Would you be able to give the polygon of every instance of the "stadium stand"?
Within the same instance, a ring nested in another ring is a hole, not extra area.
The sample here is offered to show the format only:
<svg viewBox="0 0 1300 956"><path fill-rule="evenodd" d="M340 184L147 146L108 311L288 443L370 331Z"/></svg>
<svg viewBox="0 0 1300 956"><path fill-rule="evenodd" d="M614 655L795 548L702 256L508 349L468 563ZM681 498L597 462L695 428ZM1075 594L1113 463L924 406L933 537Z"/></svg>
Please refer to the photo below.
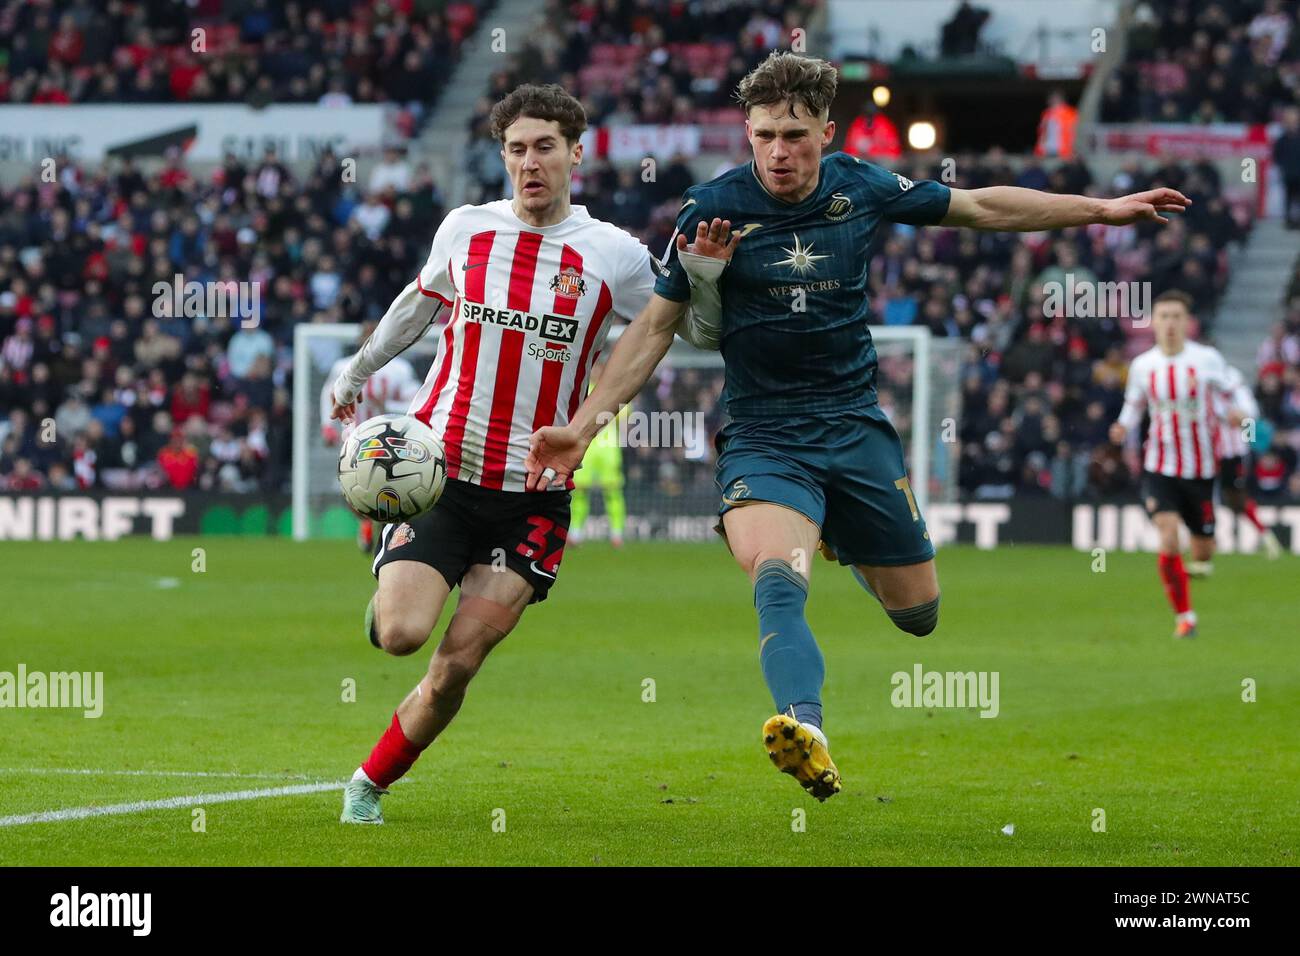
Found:
<svg viewBox="0 0 1300 956"><path fill-rule="evenodd" d="M147 175L129 161L91 170L72 166L55 185L30 181L0 192L0 488L202 488L222 491L284 491L289 473L289 346L296 322L354 322L377 317L422 261L446 204L427 167L393 149L359 189L340 184L332 155L295 175L271 153L255 164L230 159L209 176L195 177L178 158ZM1063 499L1132 492L1137 468L1105 439L1121 402L1127 360L1150 342L1128 321L1044 317L1043 283L1068 273L1101 281L1149 280L1154 295L1177 286L1193 296L1202 335L1213 337L1231 246L1245 240L1249 214L1223 198L1219 173L1207 162L1125 165L1109 182L1096 184L1085 162L957 156L963 187L1004 184L1118 196L1156 183L1179 188L1195 200L1189 215L1163 227L1077 229L1049 236L920 231L902 225L882 234L870 269L873 304L880 323L925 325L937 336L969 342L964 374L959 488L970 499L1049 494ZM734 125L740 116L729 99L737 79L816 4L722 2L690 17L684 5L667 1L550 0L541 28L494 76L470 125L476 136L464 164L479 203L505 194L498 146L486 136L490 103L525 78L577 88L595 125L684 122ZM327 100L332 96L417 102L413 112L428 110L437 86L426 77L409 85L396 65L454 55L489 3L298 3L280 7L254 0L209 39L228 55L207 62L185 88L195 99L242 99L260 87L274 99ZM175 83L188 30L212 21L214 3L150 17L139 29L146 4L76 2L56 22L50 4L8 5L0 34L16 44L1 77L7 101L101 101L181 95L160 90ZM1284 77L1295 36L1276 26L1275 3L1145 3L1139 9L1118 99L1107 86L1111 120L1198 109L1201 65L1182 49L1234 66L1226 78L1250 77L1242 63L1271 56ZM1273 449L1259 457L1251 480L1258 494L1300 492L1300 274L1291 293L1295 306L1259 352L1259 395ZM657 255L669 240L681 194L699 176L683 157L666 158L652 183L603 159L584 165L574 199L642 238ZM246 278L264 284L259 329L151 315L154 282ZM715 373L665 368L638 401L647 411L704 411L711 435L721 423ZM628 478L672 490L712 483L711 449L628 449ZM907 364L882 364L882 388L904 391L910 384ZM904 159L895 168L913 178L937 178L941 170ZM1285 81L1261 85L1268 114L1288 94ZM41 441L41 422L56 422L57 441ZM1112 99L1134 104L1132 115L1116 116ZM402 89L426 91L423 101L408 101Z"/></svg>
<svg viewBox="0 0 1300 956"><path fill-rule="evenodd" d="M1285 497L1292 498L1300 494L1300 469L1297 465L1300 454L1300 269L1299 267L1287 293L1288 306L1284 318L1259 345L1256 360L1257 383L1255 393L1260 406L1261 418L1257 447L1264 450L1254 460L1253 486L1262 499Z"/></svg>
<svg viewBox="0 0 1300 956"><path fill-rule="evenodd" d="M1128 59L1108 80L1103 93L1100 120L1109 123L1144 121L1178 123L1268 123L1280 105L1293 102L1300 83L1300 31L1295 30L1296 4L1291 0L1142 0L1136 6L1128 36Z"/></svg>
<svg viewBox="0 0 1300 956"><path fill-rule="evenodd" d="M201 181L176 160L149 177L129 162L91 172L72 167L59 184L26 183L0 192L0 404L0 482L9 488L170 487L234 491L281 490L288 476L290 345L297 322L355 322L378 317L426 257L428 242L444 212L441 197L424 164L411 165L393 153L370 176L371 191L341 183L338 158L327 153L307 176L295 177L272 156L249 166L232 159ZM235 321L155 315L155 282L171 283L181 273L194 281L246 279L261 284L260 320L257 329L241 329ZM53 418L57 440L42 442L40 422Z"/></svg>
<svg viewBox="0 0 1300 956"><path fill-rule="evenodd" d="M198 0L191 4L136 0L11 3L0 8L0 48L9 52L0 63L0 102L44 104L91 103L319 103L323 105L389 102L405 110L404 124L413 132L427 109L436 102L450 66L461 56L463 43L495 0L403 0L395 3L376 0L299 0L295 2Z"/></svg>
<svg viewBox="0 0 1300 956"><path fill-rule="evenodd" d="M1076 282L1149 282L1152 296L1174 287L1193 295L1202 336L1212 334L1216 304L1228 280L1227 245L1245 241L1249 220L1223 200L1215 172L1192 164L1124 167L1111 182L1097 189L1085 165L1079 161L1058 167L1050 174L1032 162L1015 175L1001 162L977 163L974 186L1002 183L1097 195L1122 195L1160 183L1174 186L1195 199L1190 215L1164 226L1147 225L1123 230L1097 226L1046 235L927 233L916 239L899 226L874 264L884 321L923 322L938 336L961 336L973 343L965 370L960 487L971 498L996 498L1038 493L1069 498L1121 493L1136 488L1137 463L1124 460L1106 438L1106 429L1120 409L1128 359L1150 344L1150 334L1127 318L1051 316L1044 303L1044 285L1072 274ZM920 169L916 176L933 176L937 171Z"/></svg>

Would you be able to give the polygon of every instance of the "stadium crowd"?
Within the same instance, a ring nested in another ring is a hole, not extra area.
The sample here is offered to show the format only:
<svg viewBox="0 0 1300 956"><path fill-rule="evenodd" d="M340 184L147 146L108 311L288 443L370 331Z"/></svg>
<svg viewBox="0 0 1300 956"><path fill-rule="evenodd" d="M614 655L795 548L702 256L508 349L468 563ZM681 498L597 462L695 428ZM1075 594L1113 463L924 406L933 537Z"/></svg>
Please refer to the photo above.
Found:
<svg viewBox="0 0 1300 956"><path fill-rule="evenodd" d="M391 151L365 184L344 183L338 158L325 153L311 173L297 178L272 154L247 165L231 157L209 177L197 179L175 158L149 177L128 161L91 171L67 163L58 183L29 182L0 192L0 486L13 490L164 487L235 491L284 490L289 470L291 349L293 327L300 322L354 322L379 317L427 255L428 243L445 210L428 168ZM254 282L257 313L193 315L176 310L176 277L185 282Z"/></svg>
<svg viewBox="0 0 1300 956"><path fill-rule="evenodd" d="M232 158L205 181L195 180L177 159L149 178L127 161L93 173L75 169L58 184L29 183L0 195L0 482L12 489L163 486L239 491L284 489L288 473L292 328L298 322L354 322L378 317L421 262L444 208L428 170L392 153L362 189L339 181L337 159L327 154L310 174L296 179L272 156L247 167ZM1243 221L1221 198L1213 168L1170 165L1126 168L1102 191L1118 195L1158 182L1176 186L1196 200L1189 215L1163 227L1092 227L1045 235L986 234L896 226L879 237L869 276L876 321L888 325L926 324L935 335L969 342L963 380L959 485L966 496L981 498L1028 493L1070 497L1132 490L1135 470L1104 437L1120 406L1131 330L1123 317L1077 318L1047 314L1044 285L1072 273L1077 281L1150 280L1154 294L1175 286L1192 294L1204 334L1212 335L1215 304L1226 279L1226 246L1245 237ZM1300 303L1298 297L1287 324L1261 348L1260 398L1283 453L1257 462L1256 486L1264 496L1293 484L1300 421ZM256 328L241 328L241 317L174 317L171 286L182 273L186 280L248 280L260 283L260 319ZM1099 192L1078 160L1048 172L1033 160L1018 170L998 155L957 158L963 187L1007 183L1064 191ZM720 423L717 376L666 367L640 400L644 411L706 412L710 435ZM665 491L711 483L708 449L696 446L666 458L655 449L629 452L629 479L660 483ZM620 215L613 190L596 208L662 251L671 233L672 217L649 217L638 230ZM910 365L881 372L897 403L909 388ZM921 179L941 173L916 163L903 171ZM681 188L659 202L675 210Z"/></svg>
<svg viewBox="0 0 1300 956"><path fill-rule="evenodd" d="M343 183L331 154L305 175L295 175L271 152L249 164L232 157L212 174L196 178L177 155L149 174L125 160L88 170L60 159L60 179L0 190L0 489L161 488L277 492L288 488L293 326L376 319L422 261L445 204L428 168L391 149L364 184ZM875 322L927 326L935 336L965 343L958 450L947 461L965 498L1032 494L1069 498L1132 492L1137 464L1107 442L1106 430L1120 408L1128 358L1145 336L1126 316L1070 317L1045 308L1049 282L1149 281L1153 295L1177 287L1191 294L1202 337L1212 339L1216 305L1227 280L1227 246L1245 240L1249 216L1223 199L1218 172L1208 163L1129 166L1099 185L1083 162L1016 164L997 153L955 157L961 187L1006 184L1114 196L1163 183L1189 194L1195 205L1167 226L1091 227L1052 234L991 234L894 226L879 235L868 278ZM729 91L791 26L805 23L820 0L792 4L722 0L694 12L671 0L550 0L542 25L495 75L471 122L471 203L506 195L498 145L486 136L490 103L521 81L558 82L581 93L592 126L679 122L736 124ZM426 45L433 34L459 44L489 2L354 3L241 1L220 56L203 68L225 74L186 88L196 98L232 98L245 71L275 99L396 98L394 63L447 52ZM49 2L0 6L0 38L27 38L11 50L0 84L7 100L29 101L31 84L62 90L68 101L133 100L124 90L150 71L175 68L187 31L230 11L220 0L185 5L74 0L57 19ZM1169 49L1200 50L1226 66L1297 42L1275 26L1278 4L1213 3L1205 6L1145 0L1127 71L1146 69ZM1260 349L1257 377L1266 440L1251 477L1257 494L1300 493L1300 276L1286 320ZM683 191L698 177L682 156L665 156L648 183L639 170L590 156L575 176L575 201L639 236L658 255L668 244ZM711 449L698 442L665 456L662 449L628 449L628 480L669 495L712 489ZM703 413L709 437L721 425L719 374L665 365L637 401L643 411ZM258 322L244 329L241 316L176 316L170 290L178 276L199 282L258 283ZM906 426L912 370L909 361L881 363L881 399ZM1159 35L1144 48L1140 26L1157 13L1190 38L1182 45ZM902 160L893 167L914 179L943 178L941 168ZM1203 78L1189 59L1183 77Z"/></svg>
<svg viewBox="0 0 1300 956"><path fill-rule="evenodd" d="M742 78L773 48L785 42L795 28L805 29L822 0L725 0L699 5L670 0L637 0L628 4L606 0L548 0L544 14L523 48L494 73L468 124L471 141L467 162L473 202L500 198L507 189L497 144L490 138L489 115L492 105L521 82L558 83L582 99L590 127L610 129L639 124L671 124L736 127L739 114L731 95ZM679 157L645 189L638 170L617 170L604 158L589 155L583 168L575 172L575 194L591 209L638 230L653 216L674 218L673 201L694 179Z"/></svg>
<svg viewBox="0 0 1300 956"><path fill-rule="evenodd" d="M1100 117L1102 122L1235 123L1269 123L1281 106L1296 103L1300 88L1300 30L1296 29L1297 7L1295 0L1139 0L1128 33L1128 53L1125 63L1110 77L1104 88Z"/></svg>
<svg viewBox="0 0 1300 956"><path fill-rule="evenodd" d="M439 94L468 37L495 0L213 0L67 0L0 0L0 102L44 104L95 103L246 103L258 107L273 103L317 103L327 106L382 102L396 104L406 112L398 121L411 133Z"/></svg>
<svg viewBox="0 0 1300 956"><path fill-rule="evenodd" d="M1264 495L1283 493L1293 497L1300 496L1300 360L1300 269L1288 290L1288 307L1283 318L1260 345L1256 357L1257 384L1255 394L1260 407L1260 423L1256 446L1263 451L1255 456L1253 480L1255 487Z"/></svg>
<svg viewBox="0 0 1300 956"><path fill-rule="evenodd" d="M1127 165L1109 183L1097 184L1079 159L1058 166L1050 173L1033 160L1016 170L995 152L981 158L956 159L960 186L1012 185L1091 195L1121 195L1161 185L1173 186L1194 199L1190 212L1163 225L1149 223L1123 228L1092 226L1053 233L1000 234L950 230L921 232L901 225L884 237L871 265L872 291L882 324L925 324L937 338L960 338L970 343L962 376L963 401L957 436L961 443L958 483L965 497L990 499L1037 493L1064 498L1125 493L1137 488L1137 463L1107 441L1107 429L1121 410L1128 360L1139 345L1149 344L1151 333L1134 324L1138 302L1124 314L1077 315L1049 300L1049 290L1103 282L1148 282L1152 298L1173 287L1191 295L1201 339L1212 339L1217 302L1227 282L1227 246L1246 239L1248 214L1223 200L1218 172L1209 164ZM914 178L939 178L942 170L919 164L910 171Z"/></svg>

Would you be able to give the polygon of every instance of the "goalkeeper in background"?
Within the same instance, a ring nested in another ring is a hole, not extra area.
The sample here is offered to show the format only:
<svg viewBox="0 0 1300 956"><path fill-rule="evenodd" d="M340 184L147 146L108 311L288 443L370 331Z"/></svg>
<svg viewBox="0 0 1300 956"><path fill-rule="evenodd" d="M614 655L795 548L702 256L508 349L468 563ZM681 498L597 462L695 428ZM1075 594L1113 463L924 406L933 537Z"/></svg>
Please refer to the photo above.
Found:
<svg viewBox="0 0 1300 956"><path fill-rule="evenodd" d="M592 442L584 458L583 467L574 474L574 488L571 494L571 522L567 541L570 546L579 545L584 539L585 524L590 512L592 489L599 491L609 526L609 540L612 547L618 549L622 547L626 516L622 451L620 440L620 425L613 422L612 427L602 430ZM600 360L592 369L591 382L594 389L604 368L605 362ZM625 422L631 410L631 405L625 405L615 418Z"/></svg>
<svg viewBox="0 0 1300 956"><path fill-rule="evenodd" d="M717 437L720 528L736 561L751 579L758 617L759 661L778 713L763 724L763 742L774 765L822 801L842 789L823 731L822 688L826 667L805 615L813 555L821 541L898 627L919 637L935 630L940 610L933 545L908 482L901 441L875 399L876 355L869 329L868 255L879 228L887 222L1010 231L1050 230L1096 223L1124 226L1141 220L1167 222L1162 213L1183 211L1189 200L1166 187L1111 200L1004 186L962 191L934 181L916 182L841 152L821 156L836 134L828 115L838 82L835 68L823 60L777 51L744 78L738 89L754 160L688 191L651 301L618 341L601 381L566 427L541 428L532 436L526 487L534 489L572 475L603 419L638 392L667 351L678 328L694 344L721 349L725 365L724 403L731 420Z"/></svg>

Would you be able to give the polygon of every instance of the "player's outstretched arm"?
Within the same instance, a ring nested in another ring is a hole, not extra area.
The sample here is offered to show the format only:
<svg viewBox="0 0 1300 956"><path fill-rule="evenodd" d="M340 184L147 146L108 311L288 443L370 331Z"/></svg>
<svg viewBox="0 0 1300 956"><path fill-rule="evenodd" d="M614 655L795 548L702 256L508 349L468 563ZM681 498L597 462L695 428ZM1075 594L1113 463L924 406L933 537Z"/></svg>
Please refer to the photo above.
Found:
<svg viewBox="0 0 1300 956"><path fill-rule="evenodd" d="M1147 395L1141 384L1142 377L1132 365L1129 371L1122 410L1117 420L1110 428L1109 437L1113 444L1124 447L1130 435L1140 424L1147 405Z"/></svg>
<svg viewBox="0 0 1300 956"><path fill-rule="evenodd" d="M1054 194L1020 187L995 186L972 190L952 189L948 213L939 225L973 228L994 231L1033 231L1057 229L1090 224L1127 225L1142 221L1169 222L1162 214L1183 212L1192 202L1177 190L1163 187L1113 199Z"/></svg>
<svg viewBox="0 0 1300 956"><path fill-rule="evenodd" d="M638 393L671 346L677 325L686 308L686 302L676 302L654 294L643 310L620 337L596 385L567 426L551 426L540 429L531 436L529 453L526 459L526 490L544 489L552 483L563 484L579 466L586 449L601 428L615 417L619 410Z"/></svg>
<svg viewBox="0 0 1300 956"><path fill-rule="evenodd" d="M445 305L441 297L426 295L417 277L394 300L374 331L348 363L332 385L333 408L330 417L345 422L351 421L355 414L357 398L369 377L425 334Z"/></svg>
<svg viewBox="0 0 1300 956"><path fill-rule="evenodd" d="M1260 415L1259 405L1248 385L1242 382L1234 388L1229 397L1228 424L1235 428L1240 427L1242 423L1248 419L1257 420Z"/></svg>

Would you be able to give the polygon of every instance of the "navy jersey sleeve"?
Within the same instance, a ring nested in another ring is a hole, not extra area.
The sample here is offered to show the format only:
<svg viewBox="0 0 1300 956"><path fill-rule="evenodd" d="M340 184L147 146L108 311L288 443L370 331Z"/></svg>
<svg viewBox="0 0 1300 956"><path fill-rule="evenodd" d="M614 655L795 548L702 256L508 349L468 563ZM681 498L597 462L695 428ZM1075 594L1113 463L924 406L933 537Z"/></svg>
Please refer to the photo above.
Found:
<svg viewBox="0 0 1300 956"><path fill-rule="evenodd" d="M936 225L947 215L950 201L950 190L948 186L932 180L914 182L901 175L867 162L857 161L856 169L865 180L869 194L875 201L883 219L893 222L919 226Z"/></svg>
<svg viewBox="0 0 1300 956"><path fill-rule="evenodd" d="M663 298L682 303L690 298L690 283L677 255L676 237L679 233L687 236L689 241L693 241L698 224L705 215L692 187L685 192L684 203L677 218L676 227L658 267L658 275L653 292Z"/></svg>

